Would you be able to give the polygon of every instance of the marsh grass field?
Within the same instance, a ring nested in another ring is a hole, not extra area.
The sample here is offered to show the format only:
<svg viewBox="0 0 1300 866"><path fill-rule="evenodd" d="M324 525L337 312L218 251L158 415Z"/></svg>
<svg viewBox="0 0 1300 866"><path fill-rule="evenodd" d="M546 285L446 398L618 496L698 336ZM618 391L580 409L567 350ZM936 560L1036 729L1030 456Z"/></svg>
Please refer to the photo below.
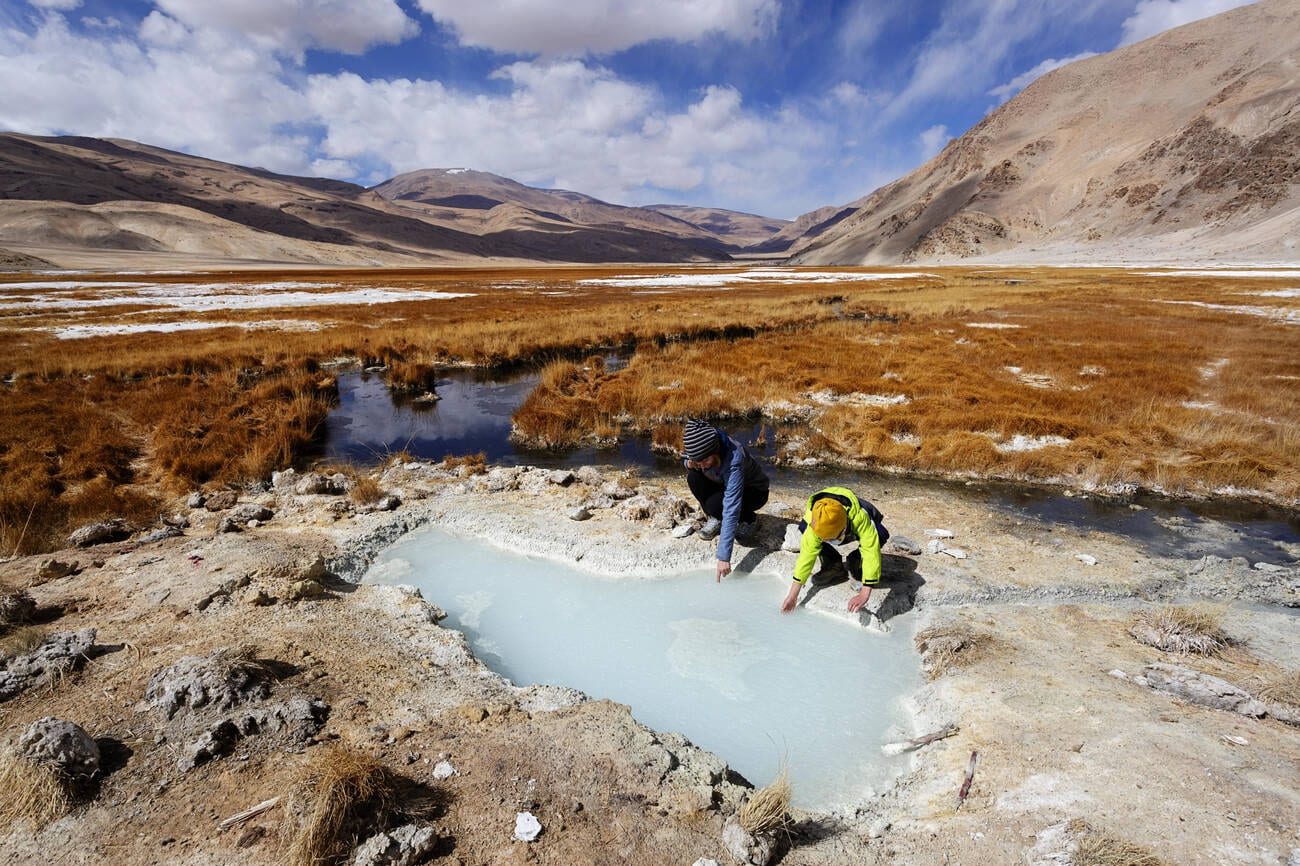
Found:
<svg viewBox="0 0 1300 866"><path fill-rule="evenodd" d="M412 391L431 390L440 367L544 365L541 383L515 414L516 436L535 446L562 448L644 434L667 448L685 417L766 418L790 462L817 461L936 476L1004 478L1123 492L1139 488L1175 495L1255 498L1295 507L1300 495L1300 273L1259 271L1237 275L1082 268L928 268L923 272L771 269L737 267L448 269L433 271L269 271L211 274L9 276L0 281L0 366L6 409L0 416L0 554L58 547L71 526L111 514L145 525L155 520L163 496L198 487L242 484L308 458L336 397L333 371L340 362L384 367L391 387ZM613 348L633 352L625 368L607 371L596 356Z"/></svg>

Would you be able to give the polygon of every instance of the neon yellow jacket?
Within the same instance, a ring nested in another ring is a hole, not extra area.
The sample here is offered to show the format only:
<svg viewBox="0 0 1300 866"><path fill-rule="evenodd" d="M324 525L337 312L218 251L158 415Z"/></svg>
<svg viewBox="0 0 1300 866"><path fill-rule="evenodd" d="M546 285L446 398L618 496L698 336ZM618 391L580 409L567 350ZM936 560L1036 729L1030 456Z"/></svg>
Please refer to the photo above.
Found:
<svg viewBox="0 0 1300 866"><path fill-rule="evenodd" d="M812 529L812 506L818 499L833 498L845 505L848 518L845 531L838 543L849 543L857 539L862 560L862 585L873 586L878 584L881 578L882 565L879 535L871 515L852 491L843 487L828 487L810 496L806 504L804 519L805 528L801 537L800 548L792 579L801 584L809 579L824 542Z"/></svg>

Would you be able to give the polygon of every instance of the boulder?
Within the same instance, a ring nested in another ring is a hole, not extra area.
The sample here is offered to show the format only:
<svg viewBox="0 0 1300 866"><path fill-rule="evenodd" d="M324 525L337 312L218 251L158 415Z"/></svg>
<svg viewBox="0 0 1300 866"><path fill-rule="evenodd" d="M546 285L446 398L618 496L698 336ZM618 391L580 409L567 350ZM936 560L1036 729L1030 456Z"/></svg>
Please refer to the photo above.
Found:
<svg viewBox="0 0 1300 866"><path fill-rule="evenodd" d="M0 702L11 699L32 686L50 681L79 667L87 657L94 645L96 630L91 627L80 631L56 633L48 636L32 651L23 655L0 660Z"/></svg>
<svg viewBox="0 0 1300 866"><path fill-rule="evenodd" d="M186 506L191 509L202 508L206 500L206 495L200 491L194 491L188 495L186 502Z"/></svg>
<svg viewBox="0 0 1300 866"><path fill-rule="evenodd" d="M108 521L84 525L73 532L67 539L67 545L73 547L85 547L124 540L131 534L130 528L125 521L119 518L115 518Z"/></svg>
<svg viewBox="0 0 1300 866"><path fill-rule="evenodd" d="M307 473L294 484L294 491L300 495L341 495L347 493L349 488L349 483L346 477L341 473L335 473L329 476L319 473Z"/></svg>
<svg viewBox="0 0 1300 866"><path fill-rule="evenodd" d="M207 708L225 710L250 700L264 698L270 694L271 675L266 667L249 658L226 651L219 651L206 656L185 656L170 666L156 671L150 678L145 691L145 701L154 708L163 712L170 719L183 709L196 710Z"/></svg>
<svg viewBox="0 0 1300 866"><path fill-rule="evenodd" d="M893 552L912 556L921 555L923 550L919 543L907 537L894 534L886 544L884 550L887 552Z"/></svg>
<svg viewBox="0 0 1300 866"><path fill-rule="evenodd" d="M0 632L7 628L22 625L30 621L36 613L37 605L32 596L25 591L20 591L0 595Z"/></svg>
<svg viewBox="0 0 1300 866"><path fill-rule="evenodd" d="M551 471L546 477L549 483L565 487L571 485L576 479L575 472L568 470L559 469Z"/></svg>
<svg viewBox="0 0 1300 866"><path fill-rule="evenodd" d="M644 521L650 517L652 504L646 496L637 495L622 501L616 510L622 519L630 521Z"/></svg>
<svg viewBox="0 0 1300 866"><path fill-rule="evenodd" d="M207 495L203 503L203 507L210 512L216 512L226 510L235 506L238 501L238 495L236 491L230 490L223 490Z"/></svg>
<svg viewBox="0 0 1300 866"><path fill-rule="evenodd" d="M1267 714L1267 707L1244 690L1225 680L1192 670L1172 665L1157 663L1147 665L1142 675L1134 678L1134 682L1175 696L1194 704L1258 718Z"/></svg>
<svg viewBox="0 0 1300 866"><path fill-rule="evenodd" d="M21 736L18 743L20 753L29 760L53 767L63 776L70 779L87 779L93 777L99 769L101 756L97 743L81 727L71 722L51 717L44 717L31 724Z"/></svg>
<svg viewBox="0 0 1300 866"><path fill-rule="evenodd" d="M597 487L604 483L604 478L601 472L594 467L590 466L583 466L575 471L575 479L586 486Z"/></svg>
<svg viewBox="0 0 1300 866"><path fill-rule="evenodd" d="M775 837L765 833L754 835L743 829L737 817L730 817L723 829L722 840L724 847L736 862L745 866L766 866L772 859L775 852L776 842Z"/></svg>
<svg viewBox="0 0 1300 866"><path fill-rule="evenodd" d="M181 529L171 525L165 525L144 535L135 540L141 544L150 544L159 542L171 538L183 536Z"/></svg>
<svg viewBox="0 0 1300 866"><path fill-rule="evenodd" d="M253 736L275 735L281 745L299 746L320 731L330 712L330 706L321 700L298 697L292 699L244 711L223 719L206 728L197 739L184 748L177 767L185 772L231 753L240 741Z"/></svg>
<svg viewBox="0 0 1300 866"><path fill-rule="evenodd" d="M616 479L608 482L600 487L601 494L615 500L624 500L634 498L637 494L636 489L621 480Z"/></svg>
<svg viewBox="0 0 1300 866"><path fill-rule="evenodd" d="M426 861L432 854L439 840L433 826L409 824L373 835L354 850L352 866L413 866Z"/></svg>
<svg viewBox="0 0 1300 866"><path fill-rule="evenodd" d="M77 562L66 563L56 559L50 559L42 562L38 569L35 583L41 584L67 576L79 574L82 569L81 565Z"/></svg>

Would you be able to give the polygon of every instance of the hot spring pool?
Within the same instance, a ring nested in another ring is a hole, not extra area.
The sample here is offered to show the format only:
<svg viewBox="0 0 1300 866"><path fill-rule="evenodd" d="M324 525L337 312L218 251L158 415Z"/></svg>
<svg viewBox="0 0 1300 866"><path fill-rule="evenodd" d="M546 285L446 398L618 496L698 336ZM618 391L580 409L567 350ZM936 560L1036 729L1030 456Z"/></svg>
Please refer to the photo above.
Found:
<svg viewBox="0 0 1300 866"><path fill-rule="evenodd" d="M897 619L887 635L802 608L786 616L777 610L787 581L770 576L735 575L718 585L710 569L659 579L617 579L580 572L565 565L431 529L415 533L383 553L366 575L365 582L412 584L449 614L443 625L463 631L482 662L517 685L538 683L566 686L629 705L638 720L658 730L681 732L697 745L716 753L757 786L770 781L786 761L798 806L818 809L854 803L890 782L906 765L907 757L883 758L879 744L911 734L902 697L922 684L919 661L912 647L913 628Z"/></svg>

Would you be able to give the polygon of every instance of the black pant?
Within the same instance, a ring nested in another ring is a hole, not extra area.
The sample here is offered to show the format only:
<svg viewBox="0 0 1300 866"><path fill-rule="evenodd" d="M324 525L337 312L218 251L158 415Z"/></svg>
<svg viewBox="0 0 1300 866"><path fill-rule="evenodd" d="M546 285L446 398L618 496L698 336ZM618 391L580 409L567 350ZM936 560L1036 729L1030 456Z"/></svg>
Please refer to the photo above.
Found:
<svg viewBox="0 0 1300 866"><path fill-rule="evenodd" d="M714 481L698 469L689 469L687 476L688 486L704 512L711 517L722 520L725 487L722 483ZM770 491L767 485L761 486L744 486L742 494L740 522L749 523L755 521L757 510L767 503Z"/></svg>
<svg viewBox="0 0 1300 866"><path fill-rule="evenodd" d="M862 578L862 558L860 550L860 544L849 553L846 562L845 558L831 542L823 542L819 554L820 572L831 572L836 570L842 565L846 565L848 574L852 579L860 582ZM801 519L799 526L799 530L801 534L807 530L807 523Z"/></svg>

